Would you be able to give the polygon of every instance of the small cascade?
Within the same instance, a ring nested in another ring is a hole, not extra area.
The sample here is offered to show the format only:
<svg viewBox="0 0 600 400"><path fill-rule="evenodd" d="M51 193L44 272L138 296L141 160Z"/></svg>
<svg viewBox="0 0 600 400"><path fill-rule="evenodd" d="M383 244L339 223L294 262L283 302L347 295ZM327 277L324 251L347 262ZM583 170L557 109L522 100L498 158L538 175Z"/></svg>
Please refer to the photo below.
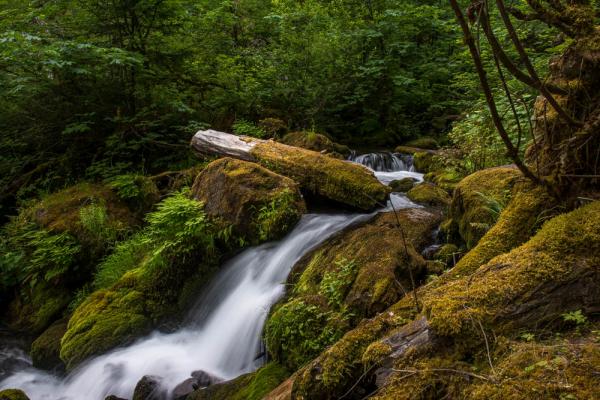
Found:
<svg viewBox="0 0 600 400"><path fill-rule="evenodd" d="M356 152L352 152L348 159L350 161L364 165L377 172L409 171L414 172L413 161L413 157L410 155L386 152L370 153L358 155Z"/></svg>

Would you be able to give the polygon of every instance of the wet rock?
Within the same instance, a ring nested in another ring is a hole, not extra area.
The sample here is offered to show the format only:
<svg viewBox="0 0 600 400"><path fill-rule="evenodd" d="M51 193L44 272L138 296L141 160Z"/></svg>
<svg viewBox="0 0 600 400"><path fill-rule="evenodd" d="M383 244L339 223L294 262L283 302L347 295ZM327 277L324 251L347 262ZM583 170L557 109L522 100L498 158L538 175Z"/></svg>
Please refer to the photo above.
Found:
<svg viewBox="0 0 600 400"><path fill-rule="evenodd" d="M389 185L393 192L407 192L419 181L416 179L411 177L407 177L402 179L392 181Z"/></svg>
<svg viewBox="0 0 600 400"><path fill-rule="evenodd" d="M53 324L32 343L30 354L32 359L33 365L37 368L49 370L60 370L64 369L64 365L60 357L60 342L67 329L68 319L63 319Z"/></svg>
<svg viewBox="0 0 600 400"><path fill-rule="evenodd" d="M152 376L146 375L140 379L135 388L132 400L167 400L167 394L165 390L161 387L162 378L156 376Z"/></svg>
<svg viewBox="0 0 600 400"><path fill-rule="evenodd" d="M185 380L176 386L172 394L174 399L185 399L187 395L201 388L205 388L217 383L223 382L223 379L221 378L201 370L199 370L192 372L191 377Z"/></svg>
<svg viewBox="0 0 600 400"><path fill-rule="evenodd" d="M270 171L255 163L229 158L224 158L216 161L207 166L197 177L192 189L194 197L205 204L205 210L208 215L222 219L231 224L235 233L248 242L255 244L264 241L279 239L297 222L306 209L303 199L298 186L293 180Z"/></svg>
<svg viewBox="0 0 600 400"><path fill-rule="evenodd" d="M112 395L105 397L105 400L126 400L128 399L121 398L117 396L113 395Z"/></svg>
<svg viewBox="0 0 600 400"><path fill-rule="evenodd" d="M417 203L437 207L445 207L449 205L451 201L450 196L446 192L446 191L439 187L427 182L417 185L408 191L407 195L409 199Z"/></svg>
<svg viewBox="0 0 600 400"><path fill-rule="evenodd" d="M16 389L6 389L8 390L4 390L0 391L0 400L29 400L29 398L23 391Z"/></svg>

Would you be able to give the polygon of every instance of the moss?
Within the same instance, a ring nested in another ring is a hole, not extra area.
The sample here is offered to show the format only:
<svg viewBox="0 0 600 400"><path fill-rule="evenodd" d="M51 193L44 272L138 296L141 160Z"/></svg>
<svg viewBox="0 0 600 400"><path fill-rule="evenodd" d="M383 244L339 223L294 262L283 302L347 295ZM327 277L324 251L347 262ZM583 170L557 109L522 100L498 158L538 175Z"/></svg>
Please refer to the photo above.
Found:
<svg viewBox="0 0 600 400"><path fill-rule="evenodd" d="M493 326L496 331L506 331L515 327L541 326L552 323L571 307L593 307L600 295L600 286L594 273L594 267L600 264L600 203L597 201L566 214L562 214L548 221L535 236L522 245L505 254L499 255L477 269L473 274L448 283L432 291L423 302L432 327L440 334L455 336L472 328L472 321L481 321L484 326Z"/></svg>
<svg viewBox="0 0 600 400"><path fill-rule="evenodd" d="M424 177L424 181L434 183L438 186L445 190L452 195L458 184L464 177L464 176L455 170L451 168L446 168L427 173Z"/></svg>
<svg viewBox="0 0 600 400"><path fill-rule="evenodd" d="M0 400L29 400L29 399L26 394L22 391L17 389L6 389L8 390L4 390L0 391Z"/></svg>
<svg viewBox="0 0 600 400"><path fill-rule="evenodd" d="M323 153L336 158L346 158L350 153L350 149L346 146L334 142L325 135L313 132L292 132L287 134L281 139L281 143L292 146L299 147Z"/></svg>
<svg viewBox="0 0 600 400"><path fill-rule="evenodd" d="M306 209L305 205L296 183L290 179L274 173L254 163L228 158L222 158L208 165L197 177L192 190L194 197L205 204L205 211L212 217L222 219L233 226L234 233L248 242L254 244L265 241L279 239L290 229L294 226Z"/></svg>
<svg viewBox="0 0 600 400"><path fill-rule="evenodd" d="M461 253L459 249L456 245L449 243L450 244L445 244L436 252L434 256L435 260L442 262L446 266L452 267L460 257Z"/></svg>
<svg viewBox="0 0 600 400"><path fill-rule="evenodd" d="M67 319L63 319L53 324L32 343L30 353L33 364L36 368L39 368L51 370L56 368L61 369L62 361L60 358L60 342L67 329Z"/></svg>
<svg viewBox="0 0 600 400"><path fill-rule="evenodd" d="M210 386L208 388L198 390L187 397L188 400L202 400L206 399L215 400L261 400L266 395L274 389L289 376L287 370L277 363L271 362L256 371L252 373L243 375L233 380L226 382Z"/></svg>
<svg viewBox="0 0 600 400"><path fill-rule="evenodd" d="M44 198L39 202L24 212L27 217L44 228L54 232L69 232L83 242L87 239L89 234L81 224L80 219L80 211L83 207L93 204L105 204L109 224L113 224L116 229L123 229L135 225L139 222L124 202L119 199L115 193L108 186L88 183L81 183L50 195Z"/></svg>
<svg viewBox="0 0 600 400"><path fill-rule="evenodd" d="M141 333L149 329L152 324L143 294L131 287L123 287L117 290L102 290L95 292L82 304L78 307L69 321L68 329L61 342L60 358L65 361L67 368L71 369L91 355L101 353L132 340Z"/></svg>
<svg viewBox="0 0 600 400"><path fill-rule="evenodd" d="M121 200L122 200L128 205L130 209L135 210L139 217L151 210L154 205L160 200L160 193L157 186L152 178L141 175L129 174L131 175L122 175L112 178L107 182Z"/></svg>
<svg viewBox="0 0 600 400"><path fill-rule="evenodd" d="M389 185L393 192L407 192L411 189L412 189L415 184L418 181L414 178L407 177L399 180L395 180L390 183Z"/></svg>
<svg viewBox="0 0 600 400"><path fill-rule="evenodd" d="M435 160L435 155L429 152L424 152L420 151L413 154L413 163L416 170L420 172L426 173L435 170L437 166Z"/></svg>
<svg viewBox="0 0 600 400"><path fill-rule="evenodd" d="M422 183L415 186L407 192L407 196L409 199L417 203L438 207L445 207L450 204L451 200L445 190L435 185L428 183Z"/></svg>
<svg viewBox="0 0 600 400"><path fill-rule="evenodd" d="M12 330L26 332L29 334L38 334L44 331L52 322L61 317L63 312L69 304L72 295L70 290L64 287L57 285L55 286L44 281L40 281L31 287L23 286L16 297L9 305L4 317L4 321Z"/></svg>
<svg viewBox="0 0 600 400"><path fill-rule="evenodd" d="M371 171L361 165L328 157L316 152L273 142L267 142L256 145L251 152L261 165L271 170L294 179L302 188L310 193L353 207L364 210L370 210L385 202L391 189L378 181Z"/></svg>
<svg viewBox="0 0 600 400"><path fill-rule="evenodd" d="M415 139L408 142L404 144L405 146L418 148L423 149L437 149L439 146L437 142L434 138L428 137L422 137Z"/></svg>
<svg viewBox="0 0 600 400"><path fill-rule="evenodd" d="M258 126L266 133L268 138L279 138L285 135L288 131L288 127L286 123L280 119L274 118L264 118L259 121Z"/></svg>
<svg viewBox="0 0 600 400"><path fill-rule="evenodd" d="M516 184L522 179L522 175L516 168L508 167L497 167L476 172L463 179L456 187L450 209L450 217L458 233L469 248L474 247L481 238L494 224L500 213L512 196Z"/></svg>

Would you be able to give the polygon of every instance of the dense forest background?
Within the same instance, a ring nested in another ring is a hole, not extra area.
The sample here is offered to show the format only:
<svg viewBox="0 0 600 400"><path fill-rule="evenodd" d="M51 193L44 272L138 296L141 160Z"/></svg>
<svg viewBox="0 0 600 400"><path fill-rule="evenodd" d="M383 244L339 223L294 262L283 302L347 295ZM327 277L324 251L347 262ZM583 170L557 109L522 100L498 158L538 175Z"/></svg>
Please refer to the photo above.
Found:
<svg viewBox="0 0 600 400"><path fill-rule="evenodd" d="M63 187L80 179L107 180L126 173L149 174L188 167L195 162L188 148L188 140L199 127L253 133L263 119L279 119L291 130L317 131L354 148L390 148L407 140L429 135L460 150L465 169L475 169L507 162L505 151L492 126L469 55L450 7L445 1L389 0L272 0L72 0L38 1L0 0L0 178L2 215L13 214L20 201ZM517 26L530 56L543 77L549 58L567 45L563 35L533 20ZM509 112L509 103L500 96L499 107L512 135L516 135L517 115L526 128L535 93L515 80L508 79L518 113ZM503 90L494 72L494 62L484 39L479 44L497 93ZM495 34L504 39L506 35L498 26ZM518 139L524 150L528 137Z"/></svg>

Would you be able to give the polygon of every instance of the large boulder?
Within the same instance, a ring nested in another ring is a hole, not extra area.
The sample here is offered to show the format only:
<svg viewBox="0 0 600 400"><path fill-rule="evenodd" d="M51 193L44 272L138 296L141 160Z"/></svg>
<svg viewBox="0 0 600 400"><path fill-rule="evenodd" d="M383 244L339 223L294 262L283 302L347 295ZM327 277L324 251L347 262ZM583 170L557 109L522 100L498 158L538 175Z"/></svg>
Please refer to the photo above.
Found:
<svg viewBox="0 0 600 400"><path fill-rule="evenodd" d="M408 198L416 203L437 207L447 207L450 203L451 199L447 192L438 186L427 182L425 182L412 187L407 193Z"/></svg>
<svg viewBox="0 0 600 400"><path fill-rule="evenodd" d="M298 182L304 191L351 207L363 210L371 210L385 202L390 192L389 188L378 181L371 170L365 167L354 163L329 157L317 152L275 142L245 137L241 137L217 131L210 130L197 132L192 139L191 146L200 153L234 157L242 160L258 162L262 166L282 175L286 176Z"/></svg>
<svg viewBox="0 0 600 400"><path fill-rule="evenodd" d="M131 400L167 400L167 391L161 387L161 382L162 378L154 376L147 376L142 377L138 382L135 387L133 396Z"/></svg>
<svg viewBox="0 0 600 400"><path fill-rule="evenodd" d="M371 221L352 228L330 239L313 252L302 259L294 268L288 281L293 286L287 299L275 307L268 320L265 328L267 347L274 358L293 370L304 364L358 323L363 318L372 316L393 304L412 288L411 273L417 284L425 275L425 262L419 253L432 238L431 233L440 221L439 214L421 209L405 209L397 213L403 230L398 229L396 215L392 213L380 214Z"/></svg>
<svg viewBox="0 0 600 400"><path fill-rule="evenodd" d="M279 239L298 221L306 209L303 199L298 186L293 180L270 171L255 163L229 158L223 158L211 163L197 176L192 189L194 198L204 203L205 212L212 217L221 219L232 225L236 235L253 244L264 241Z"/></svg>

